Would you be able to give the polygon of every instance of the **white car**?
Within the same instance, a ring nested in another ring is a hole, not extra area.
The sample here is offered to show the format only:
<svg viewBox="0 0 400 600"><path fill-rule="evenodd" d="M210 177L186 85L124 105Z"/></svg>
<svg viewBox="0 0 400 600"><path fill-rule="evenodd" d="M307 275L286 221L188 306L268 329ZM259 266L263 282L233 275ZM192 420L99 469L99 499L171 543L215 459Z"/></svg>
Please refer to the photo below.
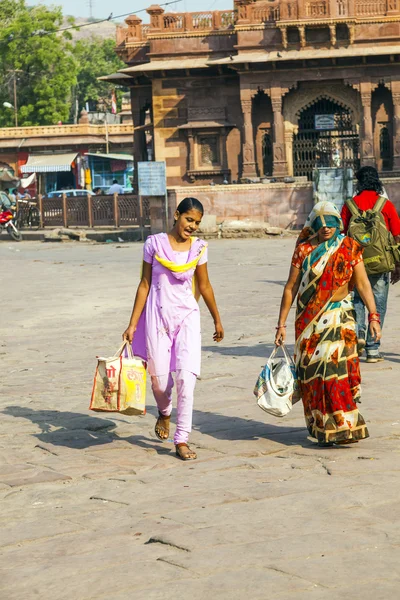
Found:
<svg viewBox="0 0 400 600"><path fill-rule="evenodd" d="M60 197L64 194L68 197L74 197L85 196L89 195L93 196L95 195L92 191L83 189L69 189L65 190L59 190L51 192L49 192L46 196L46 197L51 198L56 198Z"/></svg>

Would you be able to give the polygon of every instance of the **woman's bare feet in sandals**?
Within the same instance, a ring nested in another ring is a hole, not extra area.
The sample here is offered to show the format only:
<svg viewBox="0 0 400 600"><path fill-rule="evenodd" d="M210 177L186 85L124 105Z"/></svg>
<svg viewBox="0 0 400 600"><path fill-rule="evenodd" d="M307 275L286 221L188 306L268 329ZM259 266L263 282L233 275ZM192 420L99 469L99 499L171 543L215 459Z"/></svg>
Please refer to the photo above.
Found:
<svg viewBox="0 0 400 600"><path fill-rule="evenodd" d="M159 416L156 422L155 429L155 434L160 441L164 441L169 438L170 424L170 416L162 415L159 411Z"/></svg>
<svg viewBox="0 0 400 600"><path fill-rule="evenodd" d="M185 461L188 460L193 460L197 458L197 453L190 449L190 447L185 443L180 443L175 445L176 449L176 454L180 459Z"/></svg>

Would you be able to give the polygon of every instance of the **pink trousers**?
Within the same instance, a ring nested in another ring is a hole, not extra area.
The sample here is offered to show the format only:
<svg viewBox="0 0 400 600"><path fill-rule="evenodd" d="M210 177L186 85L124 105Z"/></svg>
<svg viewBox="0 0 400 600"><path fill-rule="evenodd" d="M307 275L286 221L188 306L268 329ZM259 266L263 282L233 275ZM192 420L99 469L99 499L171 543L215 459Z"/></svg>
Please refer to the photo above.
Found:
<svg viewBox="0 0 400 600"><path fill-rule="evenodd" d="M197 376L191 372L186 370L176 370L177 404L177 408L176 429L174 437L174 444L183 443L187 443L192 427L192 420L194 393ZM174 384L173 378L171 373L164 376L151 376L152 388L159 412L165 416L171 415L172 409L172 391Z"/></svg>

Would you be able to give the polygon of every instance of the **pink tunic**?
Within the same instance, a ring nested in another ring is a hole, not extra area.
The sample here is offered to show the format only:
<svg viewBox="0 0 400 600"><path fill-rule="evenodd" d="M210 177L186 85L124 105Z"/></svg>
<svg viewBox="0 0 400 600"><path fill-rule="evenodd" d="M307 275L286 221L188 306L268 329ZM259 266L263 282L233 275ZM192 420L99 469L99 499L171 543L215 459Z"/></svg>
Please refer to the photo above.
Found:
<svg viewBox="0 0 400 600"><path fill-rule="evenodd" d="M194 268L186 273L182 279L178 279L170 270L164 267L156 260L155 255L162 249L165 258L179 264L184 264L193 259L192 252L179 252L173 251L166 233L161 233L154 236L149 236L144 245L143 260L152 265L152 281L146 305L138 324L132 347L134 354L142 358L148 362L148 370L150 375L161 376L177 370L187 370L198 376L200 372L201 354L201 342L200 313L198 304L192 293L192 281L194 273ZM198 262L199 266L207 262L207 248ZM201 240L197 240L196 245L200 248L207 244Z"/></svg>

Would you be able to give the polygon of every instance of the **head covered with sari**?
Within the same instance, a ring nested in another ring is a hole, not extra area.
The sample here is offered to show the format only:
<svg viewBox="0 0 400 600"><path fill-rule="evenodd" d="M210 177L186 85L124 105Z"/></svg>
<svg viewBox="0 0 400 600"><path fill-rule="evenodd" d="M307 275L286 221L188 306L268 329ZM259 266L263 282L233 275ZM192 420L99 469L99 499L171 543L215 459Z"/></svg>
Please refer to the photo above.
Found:
<svg viewBox="0 0 400 600"><path fill-rule="evenodd" d="M306 221L303 229L299 237L298 243L309 241L318 235L319 230L323 227L335 228L334 234L328 242L333 243L343 229L343 224L340 213L335 204L327 201L321 201L314 205Z"/></svg>

